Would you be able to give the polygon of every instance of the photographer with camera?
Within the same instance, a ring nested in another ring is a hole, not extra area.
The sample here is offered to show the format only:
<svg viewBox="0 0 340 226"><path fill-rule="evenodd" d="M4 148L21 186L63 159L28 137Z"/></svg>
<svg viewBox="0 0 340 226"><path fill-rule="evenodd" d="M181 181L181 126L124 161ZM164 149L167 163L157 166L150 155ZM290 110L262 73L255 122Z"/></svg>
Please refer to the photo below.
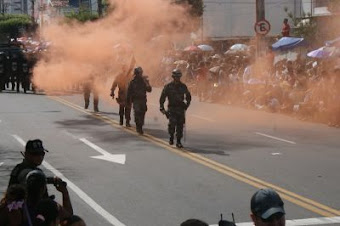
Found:
<svg viewBox="0 0 340 226"><path fill-rule="evenodd" d="M27 196L25 201L24 208L26 218L28 225L34 220L37 214L37 208L40 201L44 199L44 195L47 189L47 183L52 183L55 187L62 195L62 205L56 203L58 207L58 214L59 220L73 215L73 209L70 198L67 188L67 184L58 177L47 179L45 175L42 171L38 170L34 170L29 172L26 178L26 186Z"/></svg>

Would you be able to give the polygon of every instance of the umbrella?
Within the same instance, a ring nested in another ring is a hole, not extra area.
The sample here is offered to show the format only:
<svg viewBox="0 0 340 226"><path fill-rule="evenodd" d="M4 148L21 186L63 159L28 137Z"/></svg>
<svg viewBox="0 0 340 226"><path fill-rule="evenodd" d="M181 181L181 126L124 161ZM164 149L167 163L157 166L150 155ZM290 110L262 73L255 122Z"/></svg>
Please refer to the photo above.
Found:
<svg viewBox="0 0 340 226"><path fill-rule="evenodd" d="M337 38L333 40L329 41L327 41L325 42L326 46L333 46L340 47L340 37Z"/></svg>
<svg viewBox="0 0 340 226"><path fill-rule="evenodd" d="M249 49L250 48L246 45L244 44L235 44L231 46L230 49L230 50L238 52L239 51L248 51Z"/></svg>
<svg viewBox="0 0 340 226"><path fill-rule="evenodd" d="M278 41L272 45L272 49L275 50L289 50L299 46L301 46L305 44L305 42L303 38L284 37L283 37Z"/></svg>
<svg viewBox="0 0 340 226"><path fill-rule="evenodd" d="M214 59L220 59L221 57L221 55L217 54L216 54L211 57Z"/></svg>
<svg viewBox="0 0 340 226"><path fill-rule="evenodd" d="M261 84L266 84L265 81L255 78L250 78L252 79L249 79L247 83L250 85L261 85L259 84L263 85Z"/></svg>
<svg viewBox="0 0 340 226"><path fill-rule="evenodd" d="M203 45L200 45L197 47L203 51L214 51L213 47L209 45L201 44Z"/></svg>
<svg viewBox="0 0 340 226"><path fill-rule="evenodd" d="M220 66L215 66L209 69L209 71L213 73L218 73L220 69Z"/></svg>
<svg viewBox="0 0 340 226"><path fill-rule="evenodd" d="M333 57L340 57L340 48L335 48L332 52L330 56Z"/></svg>
<svg viewBox="0 0 340 226"><path fill-rule="evenodd" d="M178 60L173 63L173 64L177 65L181 65L189 63L188 62L184 60Z"/></svg>
<svg viewBox="0 0 340 226"><path fill-rule="evenodd" d="M189 46L185 48L184 51L200 51L201 49L196 46Z"/></svg>
<svg viewBox="0 0 340 226"><path fill-rule="evenodd" d="M327 52L327 49L325 47L321 47L321 48L312 51L307 54L308 57L317 58L325 58L330 57L332 52L328 50Z"/></svg>

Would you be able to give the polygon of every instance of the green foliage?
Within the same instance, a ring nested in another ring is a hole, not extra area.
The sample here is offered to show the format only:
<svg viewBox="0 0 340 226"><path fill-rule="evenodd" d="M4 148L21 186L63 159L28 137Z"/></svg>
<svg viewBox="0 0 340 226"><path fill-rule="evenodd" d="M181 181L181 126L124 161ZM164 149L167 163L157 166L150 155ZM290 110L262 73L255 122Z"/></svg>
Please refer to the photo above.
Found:
<svg viewBox="0 0 340 226"><path fill-rule="evenodd" d="M80 10L80 12L72 12L68 14L65 15L66 21L68 23L73 21L77 21L83 23L89 21L94 21L98 19L99 18L98 14L94 14L86 10Z"/></svg>
<svg viewBox="0 0 340 226"><path fill-rule="evenodd" d="M203 14L204 8L204 4L203 0L175 0L175 3L178 4L186 4L190 5L191 9L190 10L190 14L196 17L201 17Z"/></svg>
<svg viewBox="0 0 340 226"><path fill-rule="evenodd" d="M14 37L14 36L18 36L19 34L20 29L24 29L26 30L30 25L31 27L32 23L31 19L28 15L22 14L24 15L3 14L5 15L0 15L0 32L2 33L6 33Z"/></svg>

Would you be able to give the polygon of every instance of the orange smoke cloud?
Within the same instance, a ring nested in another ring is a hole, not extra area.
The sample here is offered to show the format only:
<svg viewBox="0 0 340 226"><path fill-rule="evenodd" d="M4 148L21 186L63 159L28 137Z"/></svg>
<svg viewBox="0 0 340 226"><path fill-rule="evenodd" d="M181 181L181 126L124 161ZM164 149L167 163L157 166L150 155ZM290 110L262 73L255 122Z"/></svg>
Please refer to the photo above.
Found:
<svg viewBox="0 0 340 226"><path fill-rule="evenodd" d="M91 76L95 76L101 79L104 87L106 81L113 79L115 74L119 72L122 61L128 64L131 62L131 53L124 56L121 50L131 49L135 57L137 64L143 67L145 72L150 76L157 76L155 73L160 58L172 42L183 38L183 34L187 34L190 29L192 21L184 8L164 0L146 0L142 1L138 0L117 0L113 2L115 9L111 14L95 22L88 22L84 24L68 24L55 22L42 30L42 37L52 43L48 52L39 62L34 70L34 83L39 87L46 91L60 89L66 86L82 82Z"/></svg>

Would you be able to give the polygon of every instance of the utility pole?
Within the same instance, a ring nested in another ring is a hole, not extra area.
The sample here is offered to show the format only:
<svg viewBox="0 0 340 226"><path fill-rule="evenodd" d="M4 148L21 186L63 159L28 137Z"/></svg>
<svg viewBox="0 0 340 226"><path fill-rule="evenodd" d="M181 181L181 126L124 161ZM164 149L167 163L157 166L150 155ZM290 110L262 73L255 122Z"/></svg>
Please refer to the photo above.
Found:
<svg viewBox="0 0 340 226"><path fill-rule="evenodd" d="M31 0L31 16L32 24L36 23L35 22L35 0Z"/></svg>
<svg viewBox="0 0 340 226"><path fill-rule="evenodd" d="M102 17L103 11L102 0L97 0L98 9L98 13L99 17ZM91 9L91 6L90 7Z"/></svg>
<svg viewBox="0 0 340 226"><path fill-rule="evenodd" d="M41 30L44 25L43 23L45 22L43 21L44 19L43 15L45 10L45 5L43 0L40 0L40 8L39 6L40 10L40 28Z"/></svg>
<svg viewBox="0 0 340 226"><path fill-rule="evenodd" d="M260 21L265 20L265 0L256 0L256 23ZM260 34L256 34L256 50L257 56L260 56L260 52L261 52L264 40L264 36Z"/></svg>

